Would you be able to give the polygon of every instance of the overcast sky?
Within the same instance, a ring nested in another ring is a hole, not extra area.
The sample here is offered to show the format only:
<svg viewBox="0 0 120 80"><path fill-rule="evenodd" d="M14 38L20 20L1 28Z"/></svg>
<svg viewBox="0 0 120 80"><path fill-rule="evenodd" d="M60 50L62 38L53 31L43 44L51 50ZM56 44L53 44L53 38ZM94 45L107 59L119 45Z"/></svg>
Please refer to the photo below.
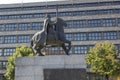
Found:
<svg viewBox="0 0 120 80"><path fill-rule="evenodd" d="M53 1L58 1L56 0L0 0L0 4L8 4L17 3L21 3L34 2L40 2Z"/></svg>

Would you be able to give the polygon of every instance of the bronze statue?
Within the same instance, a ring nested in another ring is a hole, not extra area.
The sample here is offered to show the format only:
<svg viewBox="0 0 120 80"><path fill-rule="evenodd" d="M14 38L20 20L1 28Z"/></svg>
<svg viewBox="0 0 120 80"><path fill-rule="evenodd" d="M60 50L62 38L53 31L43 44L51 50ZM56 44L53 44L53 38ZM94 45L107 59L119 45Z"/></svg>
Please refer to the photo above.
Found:
<svg viewBox="0 0 120 80"><path fill-rule="evenodd" d="M66 26L66 24L64 20L60 18L56 18L56 20L54 21L52 21L50 15L46 15L46 19L44 21L43 29L40 31L34 34L34 35L31 40L31 46L34 52L40 56L42 56L41 50L49 45L52 47L61 46L64 50L67 55L68 55L71 47L71 42L65 39L65 37L64 28L62 27Z"/></svg>

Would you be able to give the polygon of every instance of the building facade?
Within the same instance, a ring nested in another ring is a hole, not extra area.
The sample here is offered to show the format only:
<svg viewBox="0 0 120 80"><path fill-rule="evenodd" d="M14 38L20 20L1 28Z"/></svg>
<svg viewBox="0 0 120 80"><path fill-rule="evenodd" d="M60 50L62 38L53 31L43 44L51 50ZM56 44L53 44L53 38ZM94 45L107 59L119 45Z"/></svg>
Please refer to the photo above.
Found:
<svg viewBox="0 0 120 80"><path fill-rule="evenodd" d="M66 21L67 25L64 29L64 30L66 34L66 39L72 41L72 47L70 53L72 54L76 54L83 55L87 54L88 50L93 47L96 43L102 43L106 41L110 41L111 43L115 44L117 50L120 52L120 1L118 0L71 0L69 1L65 1L45 2L32 3L8 4L4 4L0 5L0 77L1 75L0 80L3 79L3 75L5 72L7 62L7 58L15 52L16 47L19 47L23 45L30 46L30 40L34 33L41 30L43 26L43 22L45 18L44 18L46 13L50 14L52 17L56 17L56 10L58 7L58 16ZM50 48L47 50L49 55L53 53L62 54L63 52L61 48L57 47L58 48ZM94 80L98 80L98 78L94 78Z"/></svg>

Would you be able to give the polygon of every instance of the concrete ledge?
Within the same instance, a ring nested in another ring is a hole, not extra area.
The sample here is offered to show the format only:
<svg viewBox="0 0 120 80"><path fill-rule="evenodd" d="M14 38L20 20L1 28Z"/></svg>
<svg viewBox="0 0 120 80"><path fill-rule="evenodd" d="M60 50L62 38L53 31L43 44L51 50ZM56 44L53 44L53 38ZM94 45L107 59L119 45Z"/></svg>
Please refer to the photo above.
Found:
<svg viewBox="0 0 120 80"><path fill-rule="evenodd" d="M44 80L44 74L43 76L44 70L45 69L85 69L86 67L85 55L68 55L70 56L66 55L51 55L47 56L42 56L32 57L28 57L18 58L16 61L16 65L15 76L15 80Z"/></svg>

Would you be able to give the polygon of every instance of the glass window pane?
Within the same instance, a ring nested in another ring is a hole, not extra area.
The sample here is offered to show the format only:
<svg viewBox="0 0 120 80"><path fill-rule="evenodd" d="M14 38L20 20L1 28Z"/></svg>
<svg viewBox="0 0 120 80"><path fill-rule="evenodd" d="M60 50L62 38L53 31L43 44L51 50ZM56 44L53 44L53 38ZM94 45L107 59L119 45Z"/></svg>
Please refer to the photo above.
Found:
<svg viewBox="0 0 120 80"><path fill-rule="evenodd" d="M19 25L18 30L30 30L31 28L30 29L31 25L30 23L22 23L20 24Z"/></svg>
<svg viewBox="0 0 120 80"><path fill-rule="evenodd" d="M91 40L102 40L102 33L98 32L94 33L89 33L88 35L88 39Z"/></svg>
<svg viewBox="0 0 120 80"><path fill-rule="evenodd" d="M20 35L22 36L18 36L18 43L25 43L30 42L30 36L28 35Z"/></svg>
<svg viewBox="0 0 120 80"><path fill-rule="evenodd" d="M88 20L88 27L101 27L102 25L101 24L101 20Z"/></svg>
<svg viewBox="0 0 120 80"><path fill-rule="evenodd" d="M87 34L85 33L74 33L73 36L74 38L72 39L80 41L79 40L81 41L82 40L87 40Z"/></svg>
<svg viewBox="0 0 120 80"><path fill-rule="evenodd" d="M88 51L87 46L74 46L74 50L75 52L73 53L78 54L87 54Z"/></svg>
<svg viewBox="0 0 120 80"><path fill-rule="evenodd" d="M16 48L6 48L5 50L4 48L3 55L5 56L9 56L13 55L13 52L14 54L16 50L14 49Z"/></svg>
<svg viewBox="0 0 120 80"><path fill-rule="evenodd" d="M107 20L102 20L103 22L103 26L106 27L111 27L116 26L116 20L114 19L105 19Z"/></svg>
<svg viewBox="0 0 120 80"><path fill-rule="evenodd" d="M41 30L43 27L43 23L39 22L38 23L36 22L37 23L32 23L32 30Z"/></svg>
<svg viewBox="0 0 120 80"><path fill-rule="evenodd" d="M5 26L5 30L8 31L12 31L17 30L17 24L6 24Z"/></svg>
<svg viewBox="0 0 120 80"><path fill-rule="evenodd" d="M16 43L17 42L16 38L17 40L16 36L5 36L5 43L9 44L10 43Z"/></svg>
<svg viewBox="0 0 120 80"><path fill-rule="evenodd" d="M117 39L117 32L104 32L104 40L108 40Z"/></svg>

